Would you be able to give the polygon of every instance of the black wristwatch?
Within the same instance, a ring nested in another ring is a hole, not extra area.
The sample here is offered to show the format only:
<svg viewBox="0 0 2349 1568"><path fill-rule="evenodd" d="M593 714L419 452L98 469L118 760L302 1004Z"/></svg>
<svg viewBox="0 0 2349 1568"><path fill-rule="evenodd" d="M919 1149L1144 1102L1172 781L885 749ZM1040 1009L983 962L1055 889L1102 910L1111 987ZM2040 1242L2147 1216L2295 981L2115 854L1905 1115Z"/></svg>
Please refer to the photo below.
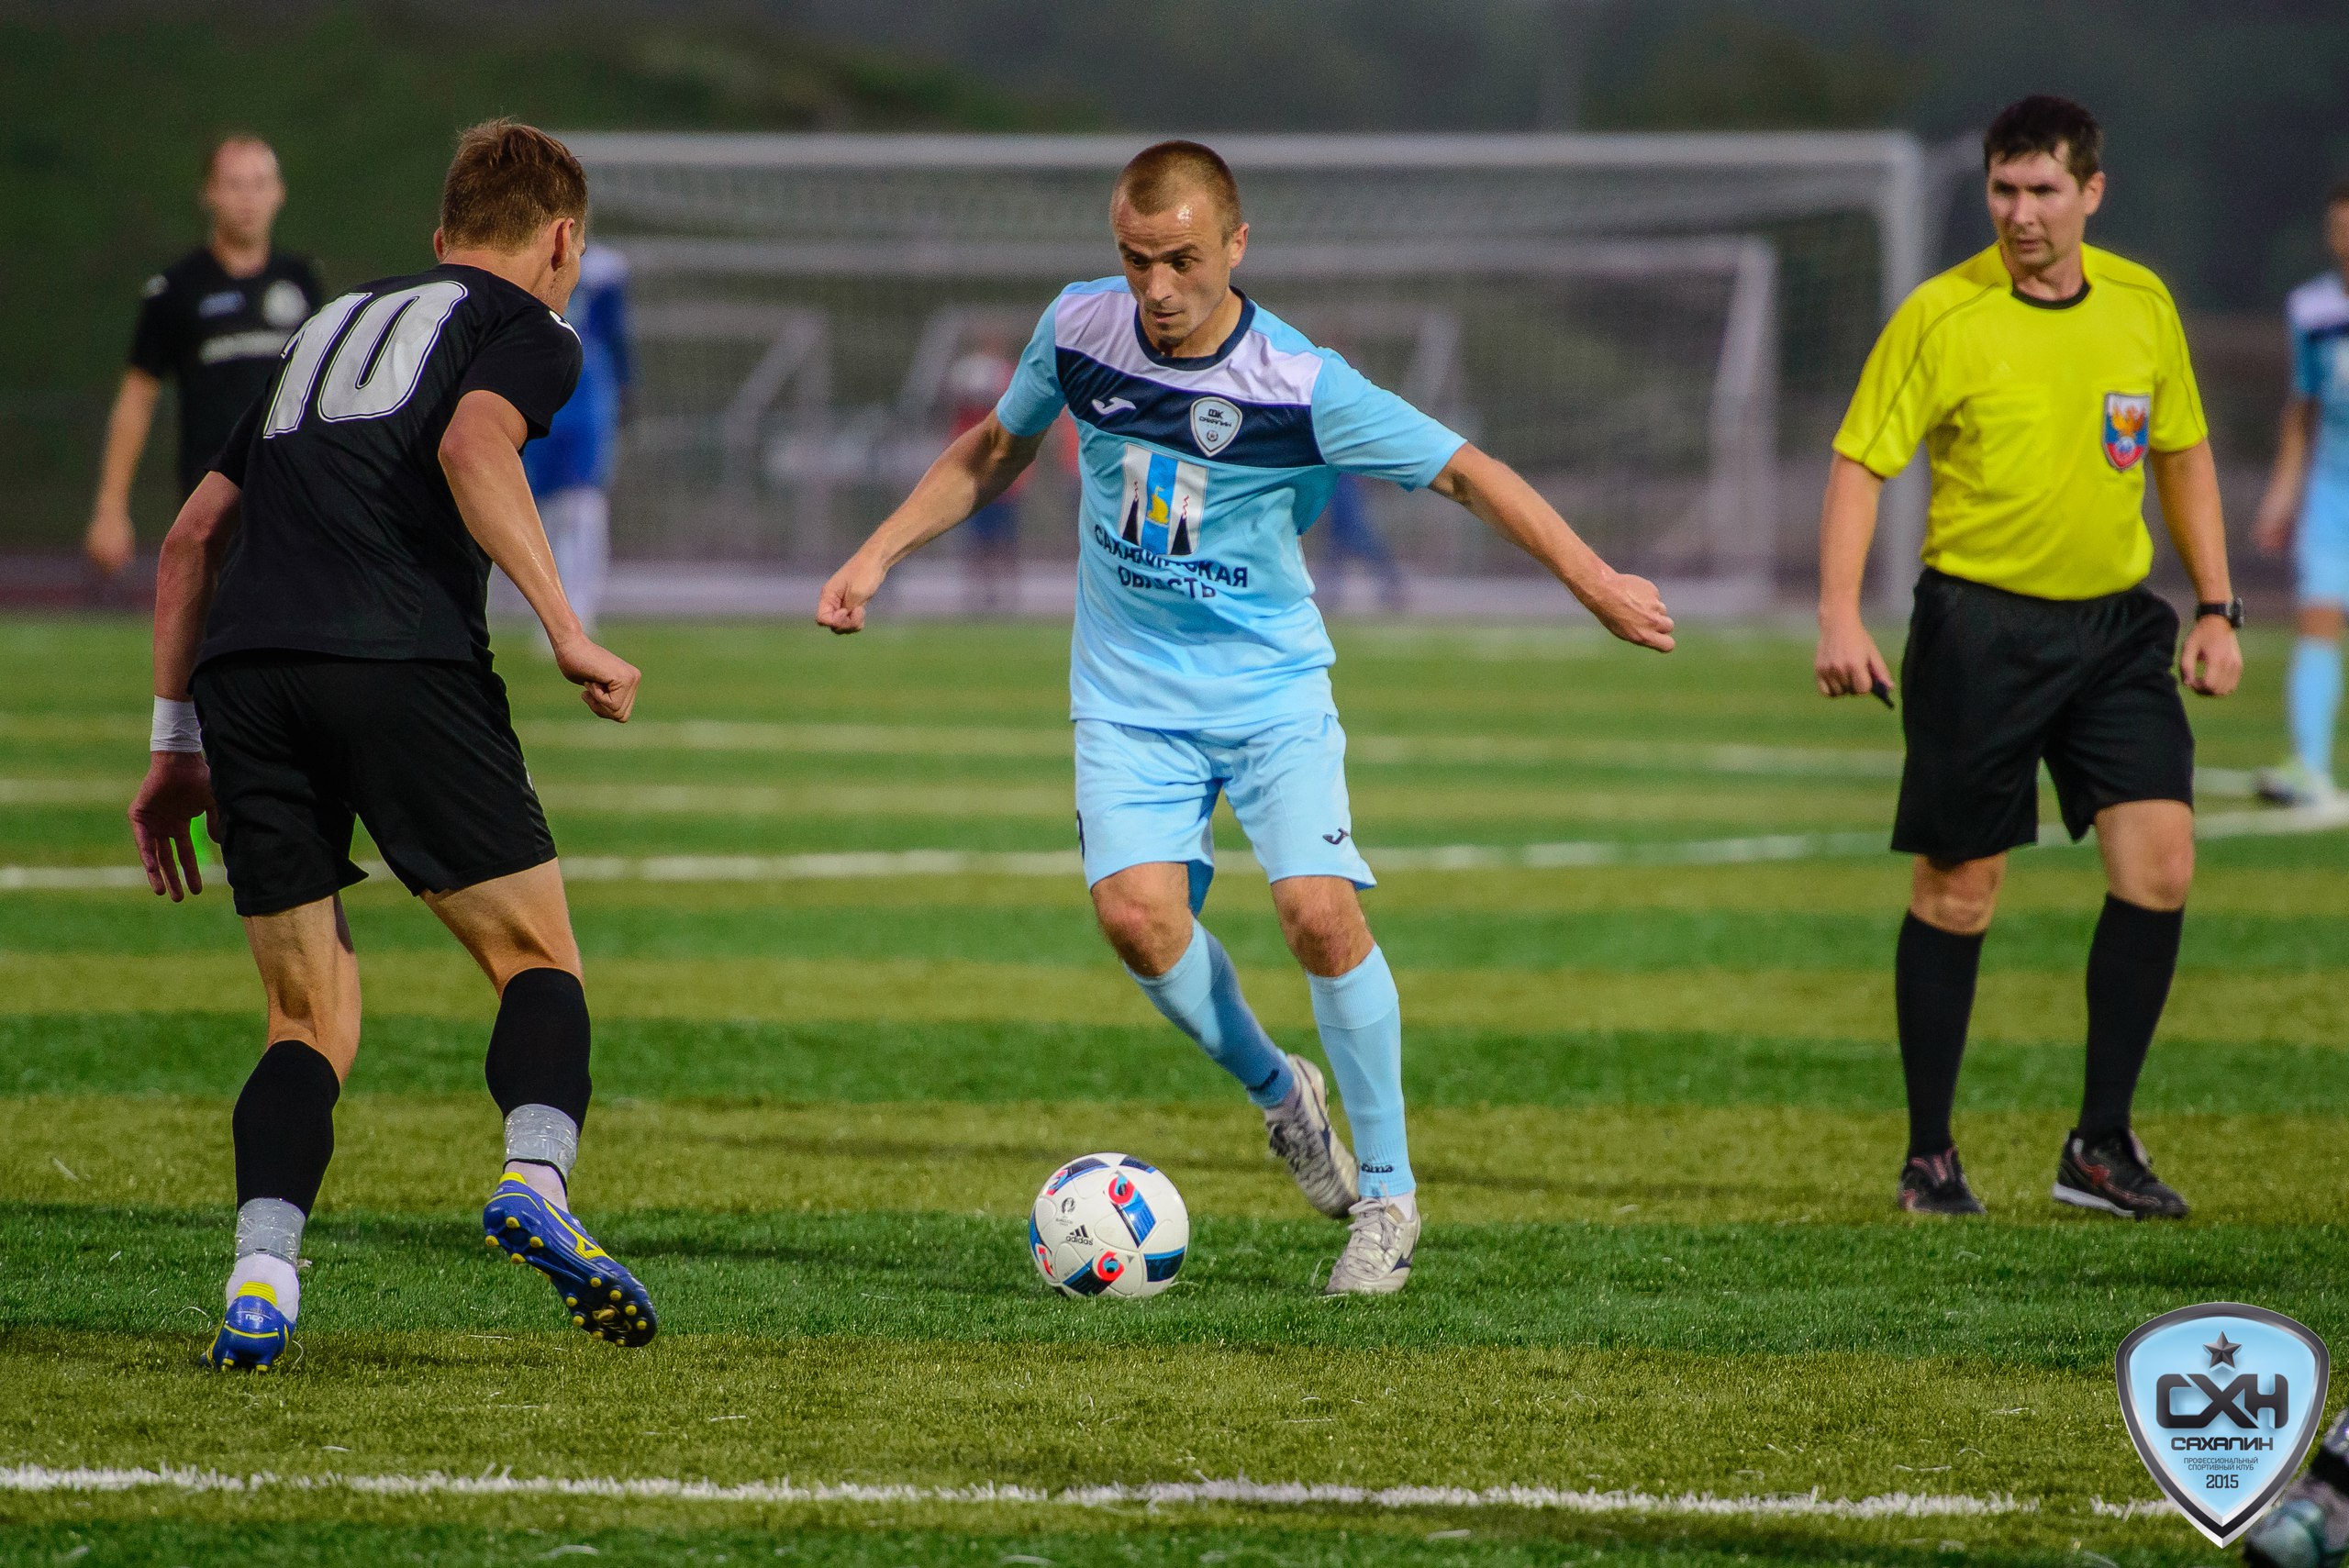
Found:
<svg viewBox="0 0 2349 1568"><path fill-rule="evenodd" d="M2239 630L2244 623L2244 611L2242 599L2237 595L2223 602L2199 602L2195 608L2195 618L2215 616L2224 618L2231 627Z"/></svg>

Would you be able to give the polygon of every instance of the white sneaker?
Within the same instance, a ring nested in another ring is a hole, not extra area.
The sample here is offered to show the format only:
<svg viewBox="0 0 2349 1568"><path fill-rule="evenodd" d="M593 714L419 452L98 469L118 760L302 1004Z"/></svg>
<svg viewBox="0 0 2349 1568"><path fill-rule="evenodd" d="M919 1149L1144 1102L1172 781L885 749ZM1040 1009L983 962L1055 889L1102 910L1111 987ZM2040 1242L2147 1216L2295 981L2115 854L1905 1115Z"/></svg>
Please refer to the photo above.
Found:
<svg viewBox="0 0 2349 1568"><path fill-rule="evenodd" d="M1351 1235L1324 1287L1324 1296L1393 1294L1401 1290L1408 1281L1421 1222L1415 1201L1408 1203L1380 1196L1363 1199L1352 1207Z"/></svg>
<svg viewBox="0 0 2349 1568"><path fill-rule="evenodd" d="M2331 778L2318 773L2296 759L2283 764L2259 770L2254 778L2254 790L2259 799L2271 805L2302 808L2331 808L2341 803L2342 793Z"/></svg>
<svg viewBox="0 0 2349 1568"><path fill-rule="evenodd" d="M1286 1101L1264 1112L1271 1153L1284 1161L1303 1194L1317 1210L1332 1218L1344 1218L1358 1200L1357 1168L1353 1155L1336 1134L1330 1117L1324 1078L1316 1065L1293 1052L1287 1055L1296 1084Z"/></svg>

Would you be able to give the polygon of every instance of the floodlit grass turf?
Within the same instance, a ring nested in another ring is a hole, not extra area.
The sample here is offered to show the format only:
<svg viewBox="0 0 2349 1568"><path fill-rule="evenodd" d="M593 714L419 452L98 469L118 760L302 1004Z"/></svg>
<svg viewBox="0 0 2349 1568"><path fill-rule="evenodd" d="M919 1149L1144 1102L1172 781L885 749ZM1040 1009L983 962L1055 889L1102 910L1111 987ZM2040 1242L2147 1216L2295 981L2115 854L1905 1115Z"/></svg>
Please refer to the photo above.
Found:
<svg viewBox="0 0 2349 1568"><path fill-rule="evenodd" d="M852 1562L2203 1562L2215 1556L2174 1518L2099 1516L2091 1504L2153 1495L2117 1427L2108 1357L2127 1328L2188 1301L2245 1297L2343 1336L2349 1256L2326 1199L2348 1178L2338 1118L2349 1104L2349 847L2339 835L2208 843L2176 996L2139 1103L2156 1160L2199 1206L2187 1226L2138 1229L2054 1210L2044 1189L2078 1089L2079 971L2100 889L2091 848L2020 856L1987 963L1959 1131L1993 1218L1960 1227L1909 1223L1888 1202L1902 1135L1887 972L1906 870L1889 855L1758 865L1389 874L1368 906L1405 993L1416 1159L1431 1222L1411 1292L1392 1302L1323 1304L1311 1292L1341 1232L1302 1214L1236 1095L1141 1002L1100 945L1074 878L960 875L756 884L581 884L573 899L598 1021L597 1092L578 1182L583 1214L654 1286L667 1331L647 1354L618 1356L564 1328L544 1282L484 1255L473 1219L497 1147L479 1068L491 997L427 912L380 882L351 895L371 1015L309 1252L299 1368L261 1383L196 1370L226 1255L228 1105L259 1042L255 982L222 891L174 908L131 892L0 894L0 1465L184 1466L300 1477L448 1473L1063 1486L1197 1478L1613 1489L1642 1493L2013 1496L2022 1511L1991 1517L1848 1519L1221 1503L1151 1509L910 1499L813 1503L376 1495L345 1490L0 1492L0 1561L490 1562L592 1545L605 1560ZM571 856L1072 847L1059 628L903 628L841 643L788 628L621 628L615 641L651 672L640 725L596 726L540 662L505 667L558 837ZM1358 829L1375 865L1382 847L1885 830L1898 730L1879 708L1809 696L1805 645L1777 634L1699 633L1664 661L1573 630L1404 628L1340 634ZM142 762L144 649L127 623L0 623L0 865L120 862L120 806ZM1124 1146L1174 1173L1198 1219L1194 1254L1174 1291L1130 1310L1050 1298L1027 1263L1017 1218L1044 1172L1082 1148ZM1283 1042L1313 1051L1310 1018L1254 872L1232 867L1208 908ZM2242 702L2195 706L2206 766L2255 766L2277 750L2272 640Z"/></svg>

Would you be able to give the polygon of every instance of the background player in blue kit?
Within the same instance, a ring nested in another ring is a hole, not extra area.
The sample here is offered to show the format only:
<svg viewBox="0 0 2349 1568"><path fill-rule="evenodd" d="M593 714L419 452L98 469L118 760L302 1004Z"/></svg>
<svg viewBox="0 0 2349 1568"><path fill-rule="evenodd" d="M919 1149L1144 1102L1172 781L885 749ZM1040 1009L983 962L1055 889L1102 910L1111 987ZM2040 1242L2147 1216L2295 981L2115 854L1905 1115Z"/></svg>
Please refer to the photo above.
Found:
<svg viewBox="0 0 2349 1568"><path fill-rule="evenodd" d="M583 361L578 385L544 438L525 448L523 461L566 595L589 636L596 631L609 568L609 492L617 452L623 399L631 378L626 302L628 272L625 261L610 247L590 244L583 253L580 279L566 317L582 342Z"/></svg>
<svg viewBox="0 0 2349 1568"><path fill-rule="evenodd" d="M2340 799L2331 769L2333 735L2343 688L2341 640L2349 592L2349 181L2332 188L2326 210L2327 240L2337 268L2298 287L2288 296L2287 313L2292 346L2293 388L2284 411L2273 474L2255 522L2254 542L2272 554L2295 542L2299 638L2288 676L2287 707L2294 754L2290 762L2259 775L2261 796L2282 805L2331 806Z"/></svg>
<svg viewBox="0 0 2349 1568"><path fill-rule="evenodd" d="M1325 506L1341 471L1437 489L1537 557L1618 638L1668 651L1673 625L1652 583L1612 571L1520 475L1363 376L1230 285L1249 238L1230 170L1206 146L1171 140L1140 152L1117 181L1109 215L1124 274L1069 286L1045 312L996 412L956 440L823 590L817 620L839 634L862 629L868 603L896 563L994 501L1030 463L1063 406L1076 419L1081 458L1080 568L1071 677L1080 850L1103 932L1155 1006L1243 1084L1265 1117L1270 1141L1317 1208L1353 1223L1325 1287L1329 1295L1392 1293L1407 1282L1420 1223L1404 1129L1399 996L1357 898L1375 880L1354 842L1329 671L1335 656L1312 598L1298 537ZM1241 996L1231 961L1196 918L1212 873L1211 810L1224 792L1268 876L1283 932L1308 978L1314 1015L1349 1118L1356 1151L1350 1158L1330 1128L1319 1073L1273 1044Z"/></svg>

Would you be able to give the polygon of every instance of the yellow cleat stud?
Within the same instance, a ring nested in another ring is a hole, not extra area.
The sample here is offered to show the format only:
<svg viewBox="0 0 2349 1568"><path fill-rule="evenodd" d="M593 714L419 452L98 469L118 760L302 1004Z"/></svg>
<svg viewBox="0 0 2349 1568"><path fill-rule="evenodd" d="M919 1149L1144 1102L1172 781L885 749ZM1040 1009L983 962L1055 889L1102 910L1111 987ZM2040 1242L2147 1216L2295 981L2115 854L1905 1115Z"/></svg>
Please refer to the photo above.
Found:
<svg viewBox="0 0 2349 1568"><path fill-rule="evenodd" d="M574 1327L584 1328L587 1320L582 1316L573 1314L573 1320Z"/></svg>
<svg viewBox="0 0 2349 1568"><path fill-rule="evenodd" d="M566 1307L575 1307L579 1305L576 1297L572 1296L565 1296L564 1300Z"/></svg>
<svg viewBox="0 0 2349 1568"><path fill-rule="evenodd" d="M614 1301L618 1301L622 1299L622 1292L616 1288L609 1291L609 1298Z"/></svg>
<svg viewBox="0 0 2349 1568"><path fill-rule="evenodd" d="M534 1236L529 1239L529 1245L530 1249L535 1250L541 1249L544 1244L542 1239Z"/></svg>
<svg viewBox="0 0 2349 1568"><path fill-rule="evenodd" d="M505 1221L505 1229L520 1229L520 1222L518 1217L508 1216Z"/></svg>
<svg viewBox="0 0 2349 1568"><path fill-rule="evenodd" d="M507 1254L509 1261L520 1265L524 1261L522 1255L517 1252Z"/></svg>
<svg viewBox="0 0 2349 1568"><path fill-rule="evenodd" d="M484 1245L494 1248L498 1245L497 1240L495 1234L484 1233Z"/></svg>

